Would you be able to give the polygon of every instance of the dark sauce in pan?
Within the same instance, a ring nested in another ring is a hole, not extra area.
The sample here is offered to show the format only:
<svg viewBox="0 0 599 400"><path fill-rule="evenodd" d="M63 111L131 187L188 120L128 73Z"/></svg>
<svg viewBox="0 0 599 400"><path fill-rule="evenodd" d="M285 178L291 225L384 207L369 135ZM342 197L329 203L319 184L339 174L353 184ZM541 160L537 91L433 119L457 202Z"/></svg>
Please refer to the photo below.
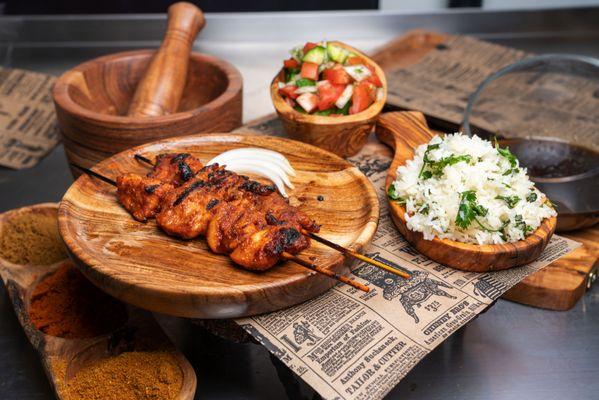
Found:
<svg viewBox="0 0 599 400"><path fill-rule="evenodd" d="M546 140L528 139L524 140L513 139L502 141L501 145L509 145L511 151L520 160L520 165L527 168L529 176L533 178L560 178L578 175L595 170L599 171L599 153L583 147L560 141L554 140Z"/></svg>

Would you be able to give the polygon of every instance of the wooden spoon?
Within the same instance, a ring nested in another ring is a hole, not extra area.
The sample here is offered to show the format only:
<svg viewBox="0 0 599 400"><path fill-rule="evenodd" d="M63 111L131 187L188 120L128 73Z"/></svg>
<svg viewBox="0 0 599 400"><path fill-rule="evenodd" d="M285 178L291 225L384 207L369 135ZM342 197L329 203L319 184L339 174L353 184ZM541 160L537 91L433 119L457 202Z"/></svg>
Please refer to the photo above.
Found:
<svg viewBox="0 0 599 400"><path fill-rule="evenodd" d="M539 228L524 239L517 242L494 245L478 245L443 239L424 240L422 233L409 230L406 225L405 208L393 201L389 201L390 213L401 234L420 252L433 260L450 267L463 270L481 272L505 269L526 264L531 262L538 258L548 243L556 227L556 217L548 218L543 221ZM404 165L406 161L413 158L415 149L422 144L428 143L434 135L428 128L424 115L419 112L391 112L380 115L376 128L377 136L381 141L395 149L395 155L388 172L385 186L387 190L395 179L398 166Z"/></svg>
<svg viewBox="0 0 599 400"><path fill-rule="evenodd" d="M178 2L169 7L166 33L160 47L152 59L144 76L140 81L129 107L128 116L158 116L171 114L177 111L185 85L191 49L198 32L203 28L205 21L202 11L193 4L185 2Z"/></svg>
<svg viewBox="0 0 599 400"><path fill-rule="evenodd" d="M383 70L372 60L356 49L344 43L334 41L329 43L336 45L356 54L374 68L383 85L383 96L377 100L365 110L357 114L344 116L320 116L300 113L288 104L279 93L278 83L284 81L284 69L281 70L273 80L270 87L272 101L287 134L293 139L309 143L330 151L342 157L347 157L357 154L363 147L374 126L377 117L385 104L387 96L387 82Z"/></svg>
<svg viewBox="0 0 599 400"><path fill-rule="evenodd" d="M19 265L0 258L0 276L6 288L18 319L28 339L38 352L50 383L58 399L70 399L65 385L78 371L95 361L119 354L126 351L169 351L177 361L183 377L181 389L177 398L187 400L193 399L196 388L196 376L193 368L182 353L177 350L150 312L132 307L123 306L127 311L126 321L116 330L95 337L71 339L52 336L43 333L34 326L29 317L31 298L36 286L47 276L71 261L67 260L48 265ZM45 203L0 214L0 237L4 225L14 212L26 212L35 215L48 215L57 217L58 205L53 203Z"/></svg>

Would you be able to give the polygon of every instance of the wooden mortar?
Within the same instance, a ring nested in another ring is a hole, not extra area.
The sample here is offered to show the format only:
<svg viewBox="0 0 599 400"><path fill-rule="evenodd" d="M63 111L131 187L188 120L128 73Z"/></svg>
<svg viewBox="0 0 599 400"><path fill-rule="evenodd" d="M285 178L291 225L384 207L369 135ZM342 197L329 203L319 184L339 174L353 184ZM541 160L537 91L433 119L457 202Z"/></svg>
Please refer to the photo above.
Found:
<svg viewBox="0 0 599 400"><path fill-rule="evenodd" d="M242 79L238 70L227 62L208 55L190 52L195 36L204 24L204 17L200 10L188 3L176 3L170 7L166 33L159 50L136 50L100 57L79 65L63 74L57 81L53 90L53 98L67 158L70 162L86 167L90 167L113 154L138 145L164 138L207 132L224 132L232 130L242 123ZM72 170L74 176L78 176L80 172Z"/></svg>

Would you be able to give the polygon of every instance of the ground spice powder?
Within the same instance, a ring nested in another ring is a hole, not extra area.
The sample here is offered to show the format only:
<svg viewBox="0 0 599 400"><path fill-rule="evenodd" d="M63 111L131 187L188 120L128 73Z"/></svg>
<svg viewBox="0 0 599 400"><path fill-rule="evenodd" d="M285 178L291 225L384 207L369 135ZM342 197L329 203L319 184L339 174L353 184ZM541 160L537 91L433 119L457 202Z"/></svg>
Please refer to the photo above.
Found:
<svg viewBox="0 0 599 400"><path fill-rule="evenodd" d="M0 239L0 257L13 263L18 264L50 265L68 257L58 231L56 212L48 214L30 211L17 211L5 220Z"/></svg>
<svg viewBox="0 0 599 400"><path fill-rule="evenodd" d="M57 271L43 279L36 287L32 295L29 313L30 320L36 328L49 335L67 338L88 338L111 332L124 324L127 316L123 305L97 288L82 275L70 262L66 262Z"/></svg>
<svg viewBox="0 0 599 400"><path fill-rule="evenodd" d="M134 351L125 353L106 359L97 361L79 371L66 385L66 399L71 400L135 400L158 399L177 399L181 389L184 376L174 355L168 352L158 351L154 352L144 351Z"/></svg>

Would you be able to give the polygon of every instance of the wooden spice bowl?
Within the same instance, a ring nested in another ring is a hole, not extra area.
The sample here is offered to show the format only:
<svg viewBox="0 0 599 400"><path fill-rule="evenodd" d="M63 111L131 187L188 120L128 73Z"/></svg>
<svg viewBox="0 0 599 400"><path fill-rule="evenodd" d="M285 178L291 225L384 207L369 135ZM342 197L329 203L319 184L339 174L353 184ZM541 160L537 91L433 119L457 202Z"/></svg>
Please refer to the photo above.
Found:
<svg viewBox="0 0 599 400"><path fill-rule="evenodd" d="M408 228L405 217L406 209L393 201L389 201L389 208L390 214L396 226L405 239L424 255L441 264L454 268L467 271L482 272L501 270L527 264L537 259L546 247L556 227L557 221L556 217L546 218L535 231L528 235L525 239L510 243L487 245L480 245L455 241L436 237L431 240L425 240L421 232L413 231ZM379 139L390 146L395 150L395 155L387 175L385 186L386 193L391 184L395 181L397 168L408 160L413 158L415 150L418 146L429 142L435 135L429 130L424 115L419 112L391 112L381 115L377 123L376 133Z"/></svg>
<svg viewBox="0 0 599 400"><path fill-rule="evenodd" d="M242 79L238 70L227 62L205 54L191 53L187 77L178 113L152 117L125 116L137 85L147 69L153 54L154 50L136 50L100 57L79 65L63 74L57 81L52 91L59 125L68 161L88 168L113 154L138 145L164 138L206 132L226 132L240 126L242 118ZM80 173L73 170L75 177Z"/></svg>
<svg viewBox="0 0 599 400"><path fill-rule="evenodd" d="M293 139L312 144L332 152L342 157L354 156L362 149L374 127L377 118L384 106L387 98L387 82L383 70L371 59L354 48L341 42L329 42L352 52L364 59L369 65L373 66L383 85L383 96L363 111L354 115L340 116L320 116L301 113L291 107L280 94L278 88L278 83L284 81L285 72L283 67L272 81L270 89L273 104L287 134Z"/></svg>
<svg viewBox="0 0 599 400"><path fill-rule="evenodd" d="M6 288L17 317L29 341L39 354L48 379L58 399L73 398L66 392L66 384L78 371L96 361L120 354L127 351L162 351L170 353L180 369L182 381L178 399L193 399L196 387L196 375L192 367L183 354L179 352L150 313L121 303L125 316L121 323L99 335L92 337L66 338L49 335L37 329L30 317L32 298L36 288L47 277L64 267L76 268L70 260L63 260L46 265L22 265L12 263L4 259L0 259L0 276ZM0 235L7 221L17 212L56 217L58 212L58 203L45 203L6 212L0 215Z"/></svg>

